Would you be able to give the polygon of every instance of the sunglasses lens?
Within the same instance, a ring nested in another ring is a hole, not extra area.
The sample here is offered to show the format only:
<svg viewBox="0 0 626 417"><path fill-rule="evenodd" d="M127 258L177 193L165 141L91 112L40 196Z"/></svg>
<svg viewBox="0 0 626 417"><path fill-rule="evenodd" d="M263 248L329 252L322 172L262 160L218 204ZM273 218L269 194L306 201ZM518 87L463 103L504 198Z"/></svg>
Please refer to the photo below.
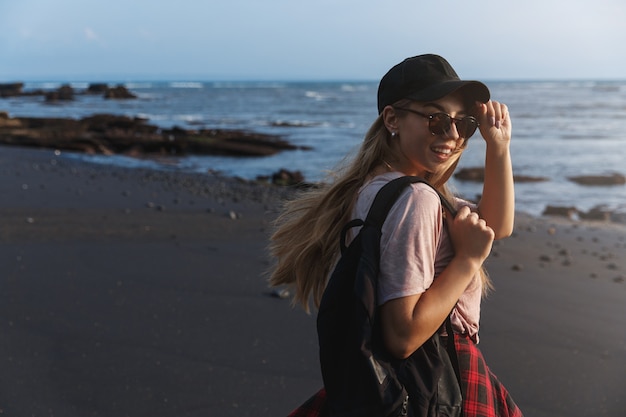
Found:
<svg viewBox="0 0 626 417"><path fill-rule="evenodd" d="M432 133L438 135L445 134L450 130L452 121L451 116L445 113L436 113L430 116L429 128ZM477 120L472 116L467 116L461 119L454 119L455 124L460 137L468 140L475 132L478 126Z"/></svg>
<svg viewBox="0 0 626 417"><path fill-rule="evenodd" d="M469 139L475 132L478 126L477 120L471 116L467 116L460 120L457 124L457 128L461 137L465 139Z"/></svg>
<svg viewBox="0 0 626 417"><path fill-rule="evenodd" d="M431 116L429 128L433 134L439 135L440 134L444 134L450 130L451 124L451 117L444 113L436 113Z"/></svg>

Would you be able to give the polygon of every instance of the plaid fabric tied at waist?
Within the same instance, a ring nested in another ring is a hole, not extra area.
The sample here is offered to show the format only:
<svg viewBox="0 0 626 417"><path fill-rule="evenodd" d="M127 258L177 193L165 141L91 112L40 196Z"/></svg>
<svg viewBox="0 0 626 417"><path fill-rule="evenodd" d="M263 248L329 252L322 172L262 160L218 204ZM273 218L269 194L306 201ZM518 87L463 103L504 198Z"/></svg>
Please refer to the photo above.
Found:
<svg viewBox="0 0 626 417"><path fill-rule="evenodd" d="M461 375L463 398L463 416L468 417L524 417L506 389L489 369L482 354L474 342L468 336L455 334L455 342Z"/></svg>
<svg viewBox="0 0 626 417"><path fill-rule="evenodd" d="M463 396L463 417L523 417L522 413L506 389L489 369L482 354L474 342L467 336L455 334L455 342L461 373ZM326 401L326 391L322 388L299 407L290 413L287 417L323 417L330 416Z"/></svg>
<svg viewBox="0 0 626 417"><path fill-rule="evenodd" d="M287 417L325 417L330 415L329 412L326 400L326 392L324 388L322 388L300 406L291 412Z"/></svg>

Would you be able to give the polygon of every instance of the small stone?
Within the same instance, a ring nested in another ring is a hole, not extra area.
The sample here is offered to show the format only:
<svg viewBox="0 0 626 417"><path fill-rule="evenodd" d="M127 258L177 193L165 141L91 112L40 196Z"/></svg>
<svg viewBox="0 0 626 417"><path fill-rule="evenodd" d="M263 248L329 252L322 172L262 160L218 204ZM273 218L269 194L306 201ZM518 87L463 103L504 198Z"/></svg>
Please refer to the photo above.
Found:
<svg viewBox="0 0 626 417"><path fill-rule="evenodd" d="M556 233L556 228L552 227L550 227L547 231L548 234L551 235L555 235Z"/></svg>
<svg viewBox="0 0 626 417"><path fill-rule="evenodd" d="M238 218L238 214L234 211L231 210L229 213L229 216L231 220L237 220Z"/></svg>
<svg viewBox="0 0 626 417"><path fill-rule="evenodd" d="M28 217L27 219L26 217L26 222L30 224L33 224L35 221L36 220L32 217Z"/></svg>
<svg viewBox="0 0 626 417"><path fill-rule="evenodd" d="M273 297L281 299L285 299L289 297L290 296L290 292L286 289L282 288L284 289L273 289L270 294Z"/></svg>
<svg viewBox="0 0 626 417"><path fill-rule="evenodd" d="M523 270L523 266L520 264L515 264L510 268L514 271L519 271Z"/></svg>
<svg viewBox="0 0 626 417"><path fill-rule="evenodd" d="M623 283L626 279L624 276L618 276L614 278L613 277L613 281L616 283Z"/></svg>
<svg viewBox="0 0 626 417"><path fill-rule="evenodd" d="M548 255L541 255L539 259L542 261L549 262L553 261L552 260L552 257Z"/></svg>

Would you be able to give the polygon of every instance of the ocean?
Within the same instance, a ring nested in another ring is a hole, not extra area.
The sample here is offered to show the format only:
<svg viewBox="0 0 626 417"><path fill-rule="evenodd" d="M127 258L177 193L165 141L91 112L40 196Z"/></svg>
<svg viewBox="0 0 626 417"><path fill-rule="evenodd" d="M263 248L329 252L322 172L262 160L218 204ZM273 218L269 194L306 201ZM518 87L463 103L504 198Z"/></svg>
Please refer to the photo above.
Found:
<svg viewBox="0 0 626 417"><path fill-rule="evenodd" d="M0 109L13 117L36 116L78 118L99 113L108 113L142 117L162 127L242 129L278 135L296 145L308 146L313 149L283 152L271 157L229 157L191 156L150 160L116 156L94 156L63 153L66 157L82 159L93 163L200 172L211 170L248 179L271 174L281 168L301 171L308 181L319 181L350 153L356 151L365 133L376 116L376 82L168 82L127 82L122 84L139 97L134 100L105 100L101 96L77 95L75 101L58 104L46 104L41 96L0 99ZM501 81L487 82L493 98L509 105L513 126L512 155L515 174L546 177L548 182L516 183L517 210L539 216L547 205L572 206L585 211L601 204L615 210L626 211L626 185L604 186L585 186L574 183L568 177L582 175L626 174L626 80L620 81ZM484 142L477 132L471 139L458 167L483 166ZM453 180L453 187L463 196L473 198L482 191L479 184ZM45 82L26 82L24 91L59 88L60 83ZM87 88L88 82L70 83L78 93Z"/></svg>

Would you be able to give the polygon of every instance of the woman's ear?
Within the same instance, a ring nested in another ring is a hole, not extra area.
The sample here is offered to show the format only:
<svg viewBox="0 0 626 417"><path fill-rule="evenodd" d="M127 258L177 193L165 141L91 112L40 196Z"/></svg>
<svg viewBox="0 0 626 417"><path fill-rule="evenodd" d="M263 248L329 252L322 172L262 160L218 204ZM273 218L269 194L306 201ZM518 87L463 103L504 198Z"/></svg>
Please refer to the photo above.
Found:
<svg viewBox="0 0 626 417"><path fill-rule="evenodd" d="M386 128L390 133L398 131L398 118L397 114L395 110L392 106L388 105L383 109L382 118Z"/></svg>

